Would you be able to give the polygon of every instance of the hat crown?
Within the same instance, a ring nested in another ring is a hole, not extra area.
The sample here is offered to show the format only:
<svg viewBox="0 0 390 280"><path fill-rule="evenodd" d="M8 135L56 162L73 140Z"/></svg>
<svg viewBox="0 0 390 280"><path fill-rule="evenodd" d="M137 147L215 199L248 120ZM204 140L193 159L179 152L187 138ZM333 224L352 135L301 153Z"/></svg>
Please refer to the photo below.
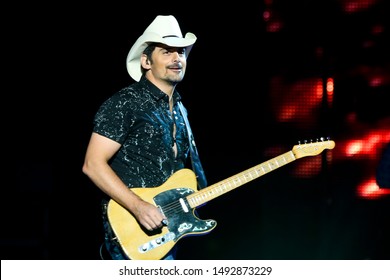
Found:
<svg viewBox="0 0 390 280"><path fill-rule="evenodd" d="M166 16L160 15L155 18L155 19L146 29L143 34L150 33L155 33L162 37L166 37L173 36L183 38L183 36L179 26L178 22L174 16L170 15Z"/></svg>

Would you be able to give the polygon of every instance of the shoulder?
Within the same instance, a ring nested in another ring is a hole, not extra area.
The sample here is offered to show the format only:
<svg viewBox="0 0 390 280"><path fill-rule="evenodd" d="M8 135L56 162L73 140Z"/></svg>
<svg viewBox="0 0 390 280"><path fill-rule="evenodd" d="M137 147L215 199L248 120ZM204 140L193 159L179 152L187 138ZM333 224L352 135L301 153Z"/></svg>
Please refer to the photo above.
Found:
<svg viewBox="0 0 390 280"><path fill-rule="evenodd" d="M139 99L142 95L141 91L137 85L138 84L133 84L131 85L123 88L116 92L107 99L104 103L107 104L114 104L123 105L129 102L129 101L133 101Z"/></svg>

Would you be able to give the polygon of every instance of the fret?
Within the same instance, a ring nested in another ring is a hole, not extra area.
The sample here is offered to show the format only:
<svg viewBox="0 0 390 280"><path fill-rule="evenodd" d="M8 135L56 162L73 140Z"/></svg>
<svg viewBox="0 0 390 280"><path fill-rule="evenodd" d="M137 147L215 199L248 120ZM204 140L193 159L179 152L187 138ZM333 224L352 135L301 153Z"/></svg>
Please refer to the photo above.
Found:
<svg viewBox="0 0 390 280"><path fill-rule="evenodd" d="M255 166L213 185L209 186L204 189L198 191L197 193L189 195L188 200L192 207L195 207L212 199L220 196L236 188L257 178L281 167L295 160L300 157L311 155L316 155L326 148L330 149L334 147L334 141L324 141L322 142L298 145L294 146L292 150L260 164ZM201 200L197 197L203 198Z"/></svg>

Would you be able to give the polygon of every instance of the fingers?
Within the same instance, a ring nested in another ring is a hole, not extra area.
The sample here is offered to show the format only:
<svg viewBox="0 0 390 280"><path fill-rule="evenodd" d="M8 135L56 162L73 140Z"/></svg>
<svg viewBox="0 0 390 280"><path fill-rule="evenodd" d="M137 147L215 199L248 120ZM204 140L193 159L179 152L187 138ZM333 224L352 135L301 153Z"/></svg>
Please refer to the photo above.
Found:
<svg viewBox="0 0 390 280"><path fill-rule="evenodd" d="M168 224L168 221L166 217L161 212L158 208L151 204L144 204L141 210L139 207L138 218L139 221L147 230L152 231L160 228L163 226Z"/></svg>
<svg viewBox="0 0 390 280"><path fill-rule="evenodd" d="M152 231L168 225L168 220L166 219L158 219L156 220L151 220L145 223L144 225L147 230Z"/></svg>

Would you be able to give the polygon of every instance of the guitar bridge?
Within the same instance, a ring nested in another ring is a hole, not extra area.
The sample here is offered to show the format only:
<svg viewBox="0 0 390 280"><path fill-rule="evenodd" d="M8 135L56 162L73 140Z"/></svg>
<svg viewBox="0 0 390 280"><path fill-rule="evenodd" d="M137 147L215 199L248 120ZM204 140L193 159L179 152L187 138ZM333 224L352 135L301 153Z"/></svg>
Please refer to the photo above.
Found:
<svg viewBox="0 0 390 280"><path fill-rule="evenodd" d="M168 233L164 235L149 241L150 242L147 242L138 247L138 251L141 253L144 253L149 251L166 243L172 240L174 240L175 236L175 233L171 232L168 232Z"/></svg>

